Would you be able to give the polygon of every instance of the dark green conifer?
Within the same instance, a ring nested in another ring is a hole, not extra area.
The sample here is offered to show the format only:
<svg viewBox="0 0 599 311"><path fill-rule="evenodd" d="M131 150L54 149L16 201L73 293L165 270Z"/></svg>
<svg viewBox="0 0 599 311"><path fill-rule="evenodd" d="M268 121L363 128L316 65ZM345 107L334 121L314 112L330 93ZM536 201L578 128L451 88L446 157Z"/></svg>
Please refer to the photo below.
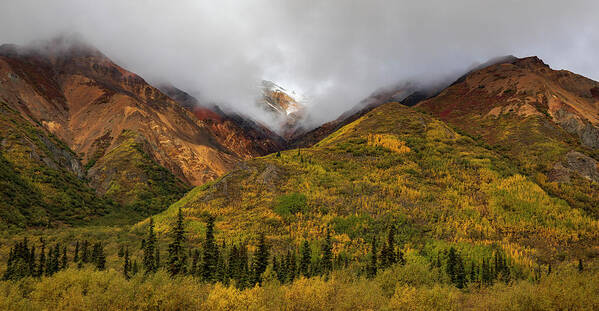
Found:
<svg viewBox="0 0 599 311"><path fill-rule="evenodd" d="M133 275L136 275L139 271L139 265L137 261L138 260L134 260L134 262L133 262L131 271Z"/></svg>
<svg viewBox="0 0 599 311"><path fill-rule="evenodd" d="M215 279L216 270L218 266L219 251L214 236L214 222L215 220L213 216L209 216L207 220L206 240L204 247L203 262L202 271L204 280L210 282L214 281Z"/></svg>
<svg viewBox="0 0 599 311"><path fill-rule="evenodd" d="M384 243L381 253L381 267L386 268L396 263L397 259L395 251L395 226L391 225L389 230L387 240L385 245Z"/></svg>
<svg viewBox="0 0 599 311"><path fill-rule="evenodd" d="M321 263L322 265L322 272L325 273L329 273L333 268L333 262L332 243L330 233L328 229L327 228L326 234L325 243L323 246L323 255Z"/></svg>
<svg viewBox="0 0 599 311"><path fill-rule="evenodd" d="M126 279L130 279L131 275L131 264L129 256L129 251L128 247L127 247L124 252L124 259L123 272L124 276Z"/></svg>
<svg viewBox="0 0 599 311"><path fill-rule="evenodd" d="M83 243L82 250L81 261L84 263L86 263L90 262L91 257L90 259L89 243L86 239Z"/></svg>
<svg viewBox="0 0 599 311"><path fill-rule="evenodd" d="M376 236L373 236L371 246L371 252L369 258L369 262L367 266L367 272L366 270L367 275L369 278L373 278L377 273L377 264L378 260L377 259Z"/></svg>
<svg viewBox="0 0 599 311"><path fill-rule="evenodd" d="M143 264L146 274L156 272L157 268L156 255L157 248L156 245L157 239L154 230L154 223L153 218L150 218L150 223L149 223L147 240L145 240L144 247L143 252L144 250Z"/></svg>
<svg viewBox="0 0 599 311"><path fill-rule="evenodd" d="M60 270L63 270L67 268L68 264L67 251L67 247L65 246L64 245L63 250L61 260Z"/></svg>
<svg viewBox="0 0 599 311"><path fill-rule="evenodd" d="M310 246L307 240L304 240L304 241L301 248L301 250L300 271L302 275L306 277L310 277L310 272L309 270L311 262L311 251Z"/></svg>
<svg viewBox="0 0 599 311"><path fill-rule="evenodd" d="M46 266L46 255L45 251L46 247L46 244L44 239L40 238L41 245L41 249L38 267L36 275L37 277L41 277L44 273L44 270Z"/></svg>
<svg viewBox="0 0 599 311"><path fill-rule="evenodd" d="M172 277L173 276L179 274L185 273L185 267L187 259L186 253L183 247L185 240L185 233L184 229L182 212L181 208L179 208L177 220L176 224L172 231L173 237L173 241L169 245L168 270Z"/></svg>
<svg viewBox="0 0 599 311"><path fill-rule="evenodd" d="M78 262L79 260L79 241L76 241L76 244L73 258L73 262Z"/></svg>
<svg viewBox="0 0 599 311"><path fill-rule="evenodd" d="M259 238L257 250L254 255L253 266L253 284L260 284L262 280L262 275L265 271L268 265L268 248L265 239L264 233L262 233Z"/></svg>
<svg viewBox="0 0 599 311"><path fill-rule="evenodd" d="M94 249L97 249L96 254L96 258L95 263L98 270L102 271L106 269L106 258L104 252L103 246L101 243L97 243Z"/></svg>

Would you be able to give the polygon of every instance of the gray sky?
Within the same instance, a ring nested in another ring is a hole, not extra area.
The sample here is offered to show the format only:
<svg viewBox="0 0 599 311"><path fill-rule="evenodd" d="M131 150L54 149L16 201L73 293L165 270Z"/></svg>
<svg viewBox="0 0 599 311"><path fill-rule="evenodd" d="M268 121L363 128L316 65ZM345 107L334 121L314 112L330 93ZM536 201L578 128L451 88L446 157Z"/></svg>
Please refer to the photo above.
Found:
<svg viewBox="0 0 599 311"><path fill-rule="evenodd" d="M34 40L48 39L61 33L78 33L118 63L152 82L167 81L207 101L226 103L236 109L261 118L253 105L261 79L268 79L304 94L311 99L309 111L319 122L333 119L378 88L408 79L433 81L457 74L475 62L483 62L492 57L509 54L519 57L537 55L553 68L570 70L599 81L599 1L509 0L493 1L477 0L357 1L261 0L233 1L225 0L211 1L71 0L2 0L0 4L0 43L25 44Z"/></svg>

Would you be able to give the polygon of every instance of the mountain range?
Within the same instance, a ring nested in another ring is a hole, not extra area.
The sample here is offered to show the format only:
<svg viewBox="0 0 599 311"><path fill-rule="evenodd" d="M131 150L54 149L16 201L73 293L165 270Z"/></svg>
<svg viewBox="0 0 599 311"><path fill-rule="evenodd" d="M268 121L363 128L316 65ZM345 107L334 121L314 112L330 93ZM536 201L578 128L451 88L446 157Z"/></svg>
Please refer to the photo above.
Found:
<svg viewBox="0 0 599 311"><path fill-rule="evenodd" d="M262 87L264 108L283 118L287 130L280 134L239 113L225 112L215 104L205 104L171 84L152 86L139 76L115 64L97 49L85 44L73 45L58 39L34 48L3 45L0 49L1 166L2 182L0 221L2 228L79 225L116 215L131 215L129 223L143 220L132 228L144 228L147 215L154 215L158 224L171 222L177 208L184 208L192 223L206 213L215 214L220 232L241 239L266 231L278 246L308 237L320 238L326 225L334 228L334 237L348 253L359 251L361 230L383 229L390 217L404 219L406 240L418 235L443 240L501 244L524 257L537 256L548 260L558 251L573 255L597 245L597 218L599 211L599 83L567 71L552 69L537 58L502 57L472 68L452 83L433 87L419 87L413 82L379 90L336 119L311 130L299 129L303 112L301 101L276 83L265 81Z"/></svg>

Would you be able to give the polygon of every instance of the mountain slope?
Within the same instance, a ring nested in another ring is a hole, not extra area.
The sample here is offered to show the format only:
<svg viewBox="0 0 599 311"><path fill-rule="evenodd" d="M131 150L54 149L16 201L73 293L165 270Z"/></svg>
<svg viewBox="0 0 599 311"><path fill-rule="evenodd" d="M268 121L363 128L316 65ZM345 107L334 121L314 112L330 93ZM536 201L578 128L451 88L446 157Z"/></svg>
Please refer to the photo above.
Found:
<svg viewBox="0 0 599 311"><path fill-rule="evenodd" d="M241 158L250 158L256 156L261 156L281 150L285 145L284 139L264 126L253 121L249 118L235 113L222 111L218 106L214 105L210 106L201 104L197 99L185 92L173 86L165 85L159 87L163 92L188 110L192 112L197 119L197 125L207 130L220 144L233 152Z"/></svg>
<svg viewBox="0 0 599 311"><path fill-rule="evenodd" d="M40 46L24 48L11 45L0 46L0 98L32 124L39 124L63 141L81 158L87 170L87 175L99 196L105 196L121 204L138 206L142 202L149 203L148 192L154 194L163 193L167 196L157 201L165 207L174 199L173 195L181 195L189 185L200 184L213 179L226 172L240 159L254 152L247 152L241 148L232 150L221 144L211 129L199 123L193 114L136 75L118 66L99 51L83 43L60 38ZM131 163L134 158L143 159L144 167L165 167L168 173L165 178L150 175L154 173ZM129 132L135 133L135 139L143 148L133 148L124 153L117 150L132 147L121 138ZM150 204L146 210L156 210L157 206ZM113 191L109 189L130 189L126 191Z"/></svg>
<svg viewBox="0 0 599 311"><path fill-rule="evenodd" d="M4 103L0 103L0 230L11 228L22 228L28 226L43 226L59 223L77 224L108 212L111 207L106 201L97 199L93 190L81 178L84 173L81 163L75 154L62 142L39 125L31 124L21 117L19 113Z"/></svg>
<svg viewBox="0 0 599 311"><path fill-rule="evenodd" d="M383 232L391 224L398 226L401 242L414 248L435 241L458 242L466 248L500 245L517 263L528 264L551 261L557 253L574 256L599 244L599 223L561 200L552 197L530 179L518 173L509 161L494 152L477 145L471 138L458 134L442 122L397 103L388 103L378 107L332 134L311 148L285 151L280 154L249 160L239 165L235 170L214 182L197 187L163 213L156 217L158 231L167 231L179 207L183 208L192 236L201 235L203 218L207 213L217 216L217 227L223 239L245 241L265 231L275 248L296 247L304 239L323 239L326 227L331 228L336 255L345 254L353 258L366 254L367 237Z"/></svg>
<svg viewBox="0 0 599 311"><path fill-rule="evenodd" d="M473 71L433 98L419 104L418 108L428 112L455 126L465 133L477 138L514 160L526 174L534 177L536 182L552 193L567 201L572 205L586 210L599 216L599 174L597 165L599 141L599 83L564 70L553 70L536 57L520 59L513 59Z"/></svg>

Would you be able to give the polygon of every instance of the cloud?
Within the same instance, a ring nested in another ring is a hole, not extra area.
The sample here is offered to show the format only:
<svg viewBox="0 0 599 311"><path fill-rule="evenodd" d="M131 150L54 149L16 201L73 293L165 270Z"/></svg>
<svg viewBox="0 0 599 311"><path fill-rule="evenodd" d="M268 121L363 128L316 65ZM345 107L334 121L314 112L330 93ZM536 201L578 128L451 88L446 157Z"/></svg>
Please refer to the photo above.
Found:
<svg viewBox="0 0 599 311"><path fill-rule="evenodd" d="M260 119L266 120L254 103L262 79L273 80L310 98L309 113L321 122L333 119L378 88L406 80L433 81L454 76L476 62L483 62L492 57L509 54L520 56L538 55L554 68L564 68L599 80L599 62L595 59L599 46L599 20L596 16L599 6L597 1L510 0L396 1L368 0L311 1L307 0L268 1L264 0L240 1L165 1L134 0L122 1L93 1L65 0L43 1L20 0L0 2L0 42L25 44L33 40L47 39L62 33L76 32L121 65L153 82L167 81L207 101L222 103Z"/></svg>

